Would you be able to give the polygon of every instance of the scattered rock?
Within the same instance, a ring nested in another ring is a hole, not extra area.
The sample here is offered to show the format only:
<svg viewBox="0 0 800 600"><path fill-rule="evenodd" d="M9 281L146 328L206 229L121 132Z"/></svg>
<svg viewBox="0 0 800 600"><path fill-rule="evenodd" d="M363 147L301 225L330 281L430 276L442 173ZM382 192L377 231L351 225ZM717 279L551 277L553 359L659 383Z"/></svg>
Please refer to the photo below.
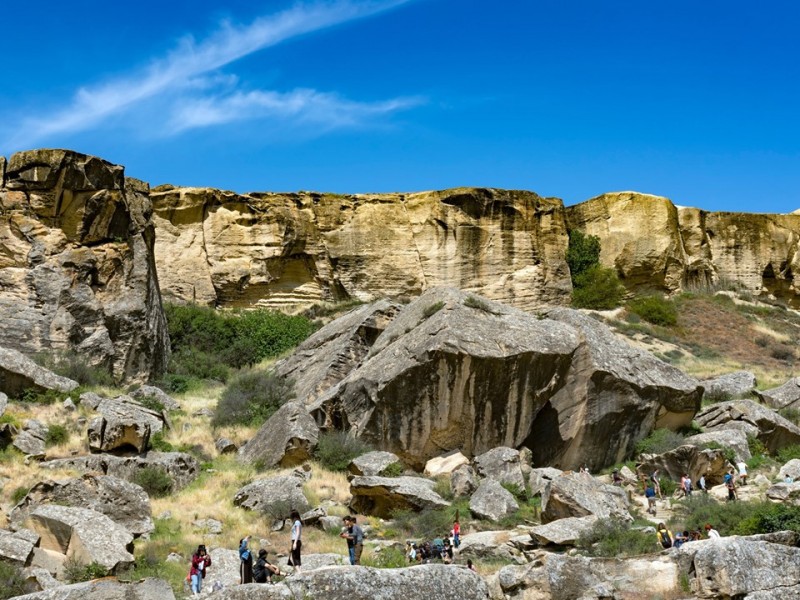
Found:
<svg viewBox="0 0 800 600"><path fill-rule="evenodd" d="M85 564L98 563L112 573L119 569L133 565L133 536L129 531L106 516L96 511L84 508L50 505L41 505L31 511L24 525L41 536L40 547L44 550L59 554L66 560L72 560Z"/></svg>
<svg viewBox="0 0 800 600"><path fill-rule="evenodd" d="M84 508L88 508L103 514L129 531L136 537L154 531L154 526L151 516L150 500L144 489L137 485L116 477L91 474L87 474L80 478L74 479L42 481L33 486L25 497L10 514L11 523L18 527L27 520L29 514L39 506L49 504Z"/></svg>
<svg viewBox="0 0 800 600"><path fill-rule="evenodd" d="M277 476L258 480L243 487L234 495L233 504L249 510L258 511L276 520L281 520L289 518L291 510L296 510L302 514L311 508L303 492L304 479L291 476Z"/></svg>
<svg viewBox="0 0 800 600"><path fill-rule="evenodd" d="M150 451L144 456L120 457L108 454L100 454L53 460L41 463L41 468L62 469L72 469L82 472L97 472L116 477L128 481L132 481L140 470L150 467L161 469L173 479L173 491L180 490L196 479L199 474L199 466L196 459L189 454L178 452L170 452L166 453Z"/></svg>
<svg viewBox="0 0 800 600"><path fill-rule="evenodd" d="M5 393L1 392L0 393L0 417L3 416L6 410L8 403L8 397Z"/></svg>
<svg viewBox="0 0 800 600"><path fill-rule="evenodd" d="M525 490L525 480L522 471L519 451L512 448L501 446L490 450L474 458L473 462L477 473L480 477L493 479L500 483L512 484L521 490Z"/></svg>
<svg viewBox="0 0 800 600"><path fill-rule="evenodd" d="M596 515L591 515L584 517L571 517L559 519L546 524L533 527L530 531L530 535L536 542L539 546L564 546L573 545L583 533L590 531L594 526L598 519Z"/></svg>
<svg viewBox="0 0 800 600"><path fill-rule="evenodd" d="M628 510L629 504L625 491L618 487L599 482L589 475L580 473L566 472L550 481L542 496L542 523L546 524L559 519L570 517L582 517L592 515L605 519L610 518L617 518L628 521L632 520Z"/></svg>
<svg viewBox="0 0 800 600"><path fill-rule="evenodd" d="M459 451L453 451L444 455L430 459L425 465L424 474L428 477L436 477L442 475L451 475L457 469L463 465L469 465L469 459Z"/></svg>
<svg viewBox="0 0 800 600"><path fill-rule="evenodd" d="M499 559L508 560L519 563L524 563L525 559L519 549L512 544L513 533L508 531L483 531L462 536L459 551L459 557L463 560L468 558L484 560L489 559Z"/></svg>
<svg viewBox="0 0 800 600"><path fill-rule="evenodd" d="M714 398L717 400L732 400L749 397L756 389L757 382L755 376L752 372L746 371L738 371L725 374L701 382L705 389L704 396Z"/></svg>
<svg viewBox="0 0 800 600"><path fill-rule="evenodd" d="M334 516L330 515L328 516L324 516L319 519L319 523L321 527L325 532L329 533L334 532L339 533L344 524L342 517Z"/></svg>
<svg viewBox="0 0 800 600"><path fill-rule="evenodd" d="M800 428L770 409L749 400L739 400L710 405L697 414L696 420L699 425L707 430L728 429L738 429L755 436L763 443L770 452L774 452L783 447L794 444L800 444Z"/></svg>
<svg viewBox="0 0 800 600"><path fill-rule="evenodd" d="M220 454L233 454L237 452L239 448L233 441L227 438L219 438L215 443L215 447Z"/></svg>
<svg viewBox="0 0 800 600"><path fill-rule="evenodd" d="M67 412L75 412L77 408L72 398L68 398L63 401L62 406Z"/></svg>
<svg viewBox="0 0 800 600"><path fill-rule="evenodd" d="M781 386L768 390L756 392L759 400L771 408L777 410L787 408L800 408L800 378L793 377Z"/></svg>
<svg viewBox="0 0 800 600"><path fill-rule="evenodd" d="M353 478L350 482L350 491L352 498L350 504L351 509L360 514L373 515L385 518L389 517L397 510L408 510L417 511L429 508L442 508L450 505L433 490L435 482L418 477L403 476L394 478L382 477L368 477L360 476Z"/></svg>
<svg viewBox="0 0 800 600"><path fill-rule="evenodd" d="M13 446L28 456L38 460L45 458L46 440L48 429L49 428L37 420L29 419L24 422L22 431L14 438Z"/></svg>
<svg viewBox="0 0 800 600"><path fill-rule="evenodd" d="M165 425L165 418L163 414L146 408L128 396L121 396L114 399L101 399L94 409L101 415L91 420L88 431L90 452L128 452L132 450L140 454L147 450L149 443L150 436L156 433L161 432Z"/></svg>
<svg viewBox="0 0 800 600"><path fill-rule="evenodd" d="M751 455L746 435L743 431L734 429L720 429L699 434L689 437L684 440L684 444L690 444L701 448L708 447L709 444L719 444L720 446L733 449L736 453L737 461L746 461L750 459Z"/></svg>
<svg viewBox="0 0 800 600"><path fill-rule="evenodd" d="M12 397L17 397L27 390L42 392L52 390L67 393L78 387L78 383L67 378L57 375L41 366L17 350L0 346L0 391Z"/></svg>
<svg viewBox="0 0 800 600"><path fill-rule="evenodd" d="M296 465L310 459L319 437L319 428L313 418L308 412L304 404L292 401L285 404L268 419L252 439L245 444L238 452L239 460L248 464L261 463L267 468L278 466L286 467Z"/></svg>
<svg viewBox="0 0 800 600"><path fill-rule="evenodd" d="M360 456L352 460L348 467L349 472L357 476L365 476L369 477L382 475L385 469L391 465L399 462L399 458L394 454L390 452L378 451L373 451Z"/></svg>
<svg viewBox="0 0 800 600"><path fill-rule="evenodd" d="M532 469L529 478L529 485L532 495L539 495L543 493L548 483L563 473L561 470L549 467L542 468L536 468Z"/></svg>
<svg viewBox="0 0 800 600"><path fill-rule="evenodd" d="M12 532L0 529L0 560L16 565L18 567L24 567L30 564L34 552L34 548L39 542L39 535L29 530L25 529L16 532Z"/></svg>
<svg viewBox="0 0 800 600"><path fill-rule="evenodd" d="M496 522L507 516L511 515L519 510L519 505L513 495L500 484L500 482L494 479L485 479L479 486L477 490L470 499L469 507L471 512L475 517Z"/></svg>
<svg viewBox="0 0 800 600"><path fill-rule="evenodd" d="M450 483L452 493L457 497L462 497L471 496L477 490L479 483L477 475L472 467L468 464L464 464L455 469L451 474Z"/></svg>
<svg viewBox="0 0 800 600"><path fill-rule="evenodd" d="M180 404L168 394L158 387L147 385L141 385L129 394L131 397L144 403L149 399L154 401L166 410L171 411L180 409Z"/></svg>
<svg viewBox="0 0 800 600"><path fill-rule="evenodd" d="M215 519L207 518L207 519L196 520L192 522L192 527L196 530L208 535L220 535L223 531L223 523Z"/></svg>
<svg viewBox="0 0 800 600"><path fill-rule="evenodd" d="M311 526L318 524L320 520L326 516L326 513L324 509L320 507L317 507L301 514L301 520L304 525Z"/></svg>

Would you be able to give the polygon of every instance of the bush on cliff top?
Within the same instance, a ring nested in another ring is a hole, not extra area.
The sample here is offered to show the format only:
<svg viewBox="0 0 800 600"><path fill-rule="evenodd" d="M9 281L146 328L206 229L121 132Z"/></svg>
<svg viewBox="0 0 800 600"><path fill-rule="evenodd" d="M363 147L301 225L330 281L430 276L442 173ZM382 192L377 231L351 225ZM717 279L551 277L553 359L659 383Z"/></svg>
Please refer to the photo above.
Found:
<svg viewBox="0 0 800 600"><path fill-rule="evenodd" d="M314 325L307 317L286 315L278 312L263 310L221 312L208 307L193 305L168 305L164 306L167 319L172 351L172 359L169 369L170 375L199 379L227 380L230 370L252 365L266 358L276 357L297 345L313 331Z"/></svg>

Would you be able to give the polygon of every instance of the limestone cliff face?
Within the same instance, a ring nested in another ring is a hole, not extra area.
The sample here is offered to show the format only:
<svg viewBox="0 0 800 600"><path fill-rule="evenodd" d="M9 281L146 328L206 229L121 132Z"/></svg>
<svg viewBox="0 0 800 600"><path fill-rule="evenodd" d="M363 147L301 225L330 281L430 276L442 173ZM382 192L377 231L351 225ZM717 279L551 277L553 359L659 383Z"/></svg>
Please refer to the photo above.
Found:
<svg viewBox="0 0 800 600"><path fill-rule="evenodd" d="M568 302L571 286L565 255L567 240L562 201L543 198L531 192L467 188L409 194L360 195L335 195L310 193L241 195L211 189L162 187L151 191L157 234L155 251L162 291L167 300L227 306L297 307L304 304L353 298L366 301L385 296L414 296L431 287L446 285L471 291L524 308Z"/></svg>
<svg viewBox="0 0 800 600"><path fill-rule="evenodd" d="M601 242L601 263L616 269L628 287L652 287L673 291L693 286L724 282L735 283L755 293L768 292L797 304L799 290L794 281L794 273L799 266L800 215L779 215L713 212L676 206L666 198L629 192L620 192L601 195L585 202L565 209L568 226L599 237Z"/></svg>
<svg viewBox="0 0 800 600"><path fill-rule="evenodd" d="M118 380L143 380L162 371L168 358L168 340L153 256L154 235L148 184L124 177L124 168L96 158L64 150L37 150L18 153L0 164L0 290L0 344L28 353L52 350L72 350L90 358L93 363L108 366Z"/></svg>

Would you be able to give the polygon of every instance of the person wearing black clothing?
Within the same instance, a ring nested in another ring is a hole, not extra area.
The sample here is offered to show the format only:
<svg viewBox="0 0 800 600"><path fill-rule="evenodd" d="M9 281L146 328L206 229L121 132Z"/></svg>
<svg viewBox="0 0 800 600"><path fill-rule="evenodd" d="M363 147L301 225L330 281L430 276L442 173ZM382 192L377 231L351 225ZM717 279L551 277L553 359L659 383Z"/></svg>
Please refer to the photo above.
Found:
<svg viewBox="0 0 800 600"><path fill-rule="evenodd" d="M283 572L278 567L270 563L267 559L268 553L266 549L262 548L259 552L257 561L253 570L254 579L256 583L272 583L272 579L273 575L284 576L288 574Z"/></svg>
<svg viewBox="0 0 800 600"><path fill-rule="evenodd" d="M239 550L240 562L240 584L252 583L253 579L253 559L252 554L249 548L249 544L250 536L246 536L240 540Z"/></svg>

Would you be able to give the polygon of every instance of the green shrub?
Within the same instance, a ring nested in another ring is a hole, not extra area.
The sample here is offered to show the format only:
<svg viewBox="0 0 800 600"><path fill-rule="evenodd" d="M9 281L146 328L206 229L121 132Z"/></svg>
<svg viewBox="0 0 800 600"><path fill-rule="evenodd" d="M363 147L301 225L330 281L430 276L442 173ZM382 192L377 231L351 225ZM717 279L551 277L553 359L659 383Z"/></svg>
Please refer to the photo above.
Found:
<svg viewBox="0 0 800 600"><path fill-rule="evenodd" d="M25 579L18 567L10 563L4 561L0 561L0 600L7 600L26 594L25 585Z"/></svg>
<svg viewBox="0 0 800 600"><path fill-rule="evenodd" d="M800 459L800 445L791 445L786 447L782 448L777 451L777 458L780 463L785 463L793 459Z"/></svg>
<svg viewBox="0 0 800 600"><path fill-rule="evenodd" d="M63 575L66 581L70 583L78 583L104 577L108 574L108 569L95 561L89 564L84 564L75 560L69 559L63 564Z"/></svg>
<svg viewBox="0 0 800 600"><path fill-rule="evenodd" d="M379 568L402 568L407 566L405 551L401 548L389 546L380 549L379 553L374 554L372 559L361 561L367 566L373 566Z"/></svg>
<svg viewBox="0 0 800 600"><path fill-rule="evenodd" d="M639 441L636 445L636 454L660 454L674 449L683 444L684 440L684 436L679 433L666 429L655 429L647 438Z"/></svg>
<svg viewBox="0 0 800 600"><path fill-rule="evenodd" d="M419 539L423 538L428 539L442 536L452 529L455 516L457 511L461 514L468 514L468 500L463 500L453 503L449 508L435 509L425 509L421 511L400 510L392 514L395 528L404 532L405 537Z"/></svg>
<svg viewBox="0 0 800 600"><path fill-rule="evenodd" d="M768 336L761 335L754 338L754 342L760 347L765 348L771 345L773 339Z"/></svg>
<svg viewBox="0 0 800 600"><path fill-rule="evenodd" d="M143 468L136 472L132 478L132 482L142 487L150 496L158 498L166 496L170 494L173 488L173 481L169 474L157 467L148 466Z"/></svg>
<svg viewBox="0 0 800 600"><path fill-rule="evenodd" d="M662 549L657 543L656 536L633 528L626 522L614 519L599 519L589 531L582 533L576 542L576 546L588 555L599 557L610 557L635 556L658 552Z"/></svg>
<svg viewBox="0 0 800 600"><path fill-rule="evenodd" d="M445 302L439 301L425 308L423 312L423 318L426 319L430 317L434 314L440 310L445 306Z"/></svg>
<svg viewBox="0 0 800 600"><path fill-rule="evenodd" d="M599 259L601 248L600 241L597 236L586 235L579 230L572 230L568 232L569 237L566 258L567 263L570 269L573 286L577 286L577 277L599 264Z"/></svg>
<svg viewBox="0 0 800 600"><path fill-rule="evenodd" d="M614 270L596 265L575 277L573 287L572 303L574 307L601 310L615 309L620 304L625 293L625 289Z"/></svg>
<svg viewBox="0 0 800 600"><path fill-rule="evenodd" d="M174 451L174 447L169 441L165 440L163 431L159 431L150 437L149 444L151 449L160 452L170 452Z"/></svg>
<svg viewBox="0 0 800 600"><path fill-rule="evenodd" d="M232 368L239 368L252 365L265 358L275 357L292 348L309 336L315 326L307 317L286 315L279 312L264 310L221 312L211 308L192 305L183 306L165 305L165 309L173 353L179 356L189 349L211 357L217 362Z"/></svg>
<svg viewBox="0 0 800 600"><path fill-rule="evenodd" d="M316 459L325 467L333 471L346 471L348 466L353 459L372 450L369 444L345 432L337 431L327 431L320 435L315 453Z"/></svg>
<svg viewBox="0 0 800 600"><path fill-rule="evenodd" d="M70 436L69 432L65 426L58 424L51 424L48 428L45 439L45 442L48 447L62 444L67 442Z"/></svg>
<svg viewBox="0 0 800 600"><path fill-rule="evenodd" d="M191 381L189 377L175 373L166 373L154 384L156 385L166 392L179 394L187 392L191 386Z"/></svg>
<svg viewBox="0 0 800 600"><path fill-rule="evenodd" d="M502 482L501 486L513 495L518 502L526 502L530 496L529 491L525 486L521 487L516 484L508 482Z"/></svg>
<svg viewBox="0 0 800 600"><path fill-rule="evenodd" d="M777 360L787 361L791 361L795 356L793 348L785 344L778 344L771 347L769 353L771 357Z"/></svg>
<svg viewBox="0 0 800 600"><path fill-rule="evenodd" d="M707 449L716 450L723 450L723 455L728 462L735 464L737 456L735 450L729 447L721 445L721 444L715 441L712 441L704 444L703 448Z"/></svg>
<svg viewBox="0 0 800 600"><path fill-rule="evenodd" d="M725 402L732 400L732 396L729 392L719 389L712 389L712 390L704 392L702 399L704 405Z"/></svg>
<svg viewBox="0 0 800 600"><path fill-rule="evenodd" d="M59 353L51 352L38 354L33 356L34 360L42 366L60 375L76 381L79 385L87 387L102 386L110 386L115 383L108 367L91 365L86 357L71 351Z"/></svg>
<svg viewBox="0 0 800 600"><path fill-rule="evenodd" d="M159 413L165 410L165 406L157 397L153 396L145 396L137 399L137 401L143 406L148 409Z"/></svg>
<svg viewBox="0 0 800 600"><path fill-rule="evenodd" d="M479 298L475 296L469 295L463 302L464 306L476 309L485 312L494 314L491 308L488 303Z"/></svg>
<svg viewBox="0 0 800 600"><path fill-rule="evenodd" d="M449 476L441 475L436 478L435 481L434 492L447 501L451 501L455 496L453 492Z"/></svg>
<svg viewBox="0 0 800 600"><path fill-rule="evenodd" d="M381 475L387 477L396 477L401 476L404 472L404 466L399 462L393 462L386 467L382 472Z"/></svg>
<svg viewBox="0 0 800 600"><path fill-rule="evenodd" d="M684 529L702 529L706 523L711 524L723 535L748 535L774 532L788 529L800 532L800 507L792 507L767 501L751 502L719 502L709 495L703 494L695 494L673 505L674 516L671 524L681 523Z"/></svg>
<svg viewBox="0 0 800 600"><path fill-rule="evenodd" d="M294 398L294 385L293 381L278 377L272 371L255 370L244 372L235 377L227 386L217 404L211 425L215 427L239 424L243 425L260 426L284 404Z"/></svg>
<svg viewBox="0 0 800 600"><path fill-rule="evenodd" d="M654 295L636 298L627 303L628 310L638 315L644 320L652 324L667 327L677 325L677 308L674 302L663 297Z"/></svg>
<svg viewBox="0 0 800 600"><path fill-rule="evenodd" d="M796 424L800 424L800 408L786 407L778 410L778 414L784 418Z"/></svg>
<svg viewBox="0 0 800 600"><path fill-rule="evenodd" d="M30 490L28 487L18 486L13 490L11 498L13 504L15 505L19 503L19 502L23 500Z"/></svg>

